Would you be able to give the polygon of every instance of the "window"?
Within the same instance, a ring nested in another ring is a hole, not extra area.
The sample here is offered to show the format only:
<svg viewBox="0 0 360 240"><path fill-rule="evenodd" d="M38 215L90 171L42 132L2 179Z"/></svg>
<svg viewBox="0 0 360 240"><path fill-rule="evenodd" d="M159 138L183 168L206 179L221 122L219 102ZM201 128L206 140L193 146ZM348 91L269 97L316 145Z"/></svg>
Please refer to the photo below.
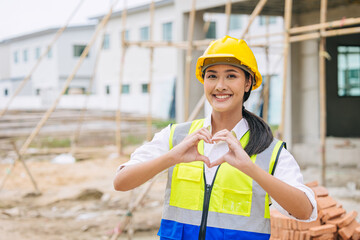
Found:
<svg viewBox="0 0 360 240"><path fill-rule="evenodd" d="M28 58L28 52L25 48L25 50L23 50L23 61L26 62L27 62Z"/></svg>
<svg viewBox="0 0 360 240"><path fill-rule="evenodd" d="M231 15L230 18L230 24L229 26L230 30L240 29L241 27L241 15Z"/></svg>
<svg viewBox="0 0 360 240"><path fill-rule="evenodd" d="M211 21L209 25L208 32L207 30L206 37L208 39L215 39L216 37L216 22L212 21Z"/></svg>
<svg viewBox="0 0 360 240"><path fill-rule="evenodd" d="M47 52L47 57L50 58L52 57L52 49L53 48L49 49L48 54Z"/></svg>
<svg viewBox="0 0 360 240"><path fill-rule="evenodd" d="M148 84L146 83L147 84L142 84L142 93L148 93L149 91Z"/></svg>
<svg viewBox="0 0 360 240"><path fill-rule="evenodd" d="M167 22L169 23L165 23L162 25L163 35L163 40L166 41L171 41L172 39L172 22Z"/></svg>
<svg viewBox="0 0 360 240"><path fill-rule="evenodd" d="M360 96L360 46L338 46L337 51L338 49L338 96L342 97L347 96Z"/></svg>
<svg viewBox="0 0 360 240"><path fill-rule="evenodd" d="M147 26L143 27L141 27L140 30L140 40L143 41L149 40L149 27Z"/></svg>
<svg viewBox="0 0 360 240"><path fill-rule="evenodd" d="M125 39L126 40L128 40L126 41L130 40L130 30L126 30L125 33L125 37L124 35Z"/></svg>
<svg viewBox="0 0 360 240"><path fill-rule="evenodd" d="M18 63L18 51L15 51L13 57L14 55L14 63Z"/></svg>
<svg viewBox="0 0 360 240"><path fill-rule="evenodd" d="M80 57L84 50L85 50L86 46L87 45L74 45L73 48L73 56L76 57ZM89 54L88 53L86 57L88 57Z"/></svg>
<svg viewBox="0 0 360 240"><path fill-rule="evenodd" d="M36 60L40 58L40 47L37 47L35 50L35 58Z"/></svg>
<svg viewBox="0 0 360 240"><path fill-rule="evenodd" d="M103 49L109 49L110 47L110 35L109 34L105 34L104 36L103 43Z"/></svg>
<svg viewBox="0 0 360 240"><path fill-rule="evenodd" d="M110 86L108 85L106 85L106 95L110 95Z"/></svg>
<svg viewBox="0 0 360 240"><path fill-rule="evenodd" d="M130 85L128 84L123 84L122 87L122 93L125 94L129 94L130 92Z"/></svg>
<svg viewBox="0 0 360 240"><path fill-rule="evenodd" d="M8 93L8 89L4 89L4 96L8 96L9 92Z"/></svg>
<svg viewBox="0 0 360 240"><path fill-rule="evenodd" d="M260 16L259 19L259 25L261 26L265 26L266 24L267 19L266 21L267 17L268 19L268 24L276 24L276 17L274 16Z"/></svg>

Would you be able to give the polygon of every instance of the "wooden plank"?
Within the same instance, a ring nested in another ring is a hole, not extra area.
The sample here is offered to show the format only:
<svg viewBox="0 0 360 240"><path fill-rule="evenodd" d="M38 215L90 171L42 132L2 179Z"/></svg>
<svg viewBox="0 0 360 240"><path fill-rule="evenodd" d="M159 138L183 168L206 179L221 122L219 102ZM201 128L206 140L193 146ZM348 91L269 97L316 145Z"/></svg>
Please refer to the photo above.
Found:
<svg viewBox="0 0 360 240"><path fill-rule="evenodd" d="M326 60L324 52L326 52L326 39L323 35L325 31L325 28L322 28L320 32L322 37L320 38L319 55L319 75L320 97L320 141L322 169L321 176L323 186L326 186L326 125L327 127L326 120L326 69L325 64L326 66ZM326 23L327 7L327 0L321 0L320 15L320 23Z"/></svg>
<svg viewBox="0 0 360 240"><path fill-rule="evenodd" d="M289 59L290 36L289 32L288 32L291 27L292 11L292 7L293 1L291 0L285 0L284 20L285 28L284 47L283 52L284 56L283 75L283 82L282 101L281 120L278 131L278 138L281 139L283 138L285 121L286 94L288 73L288 57Z"/></svg>
<svg viewBox="0 0 360 240"><path fill-rule="evenodd" d="M190 73L191 67L192 58L193 42L193 37L195 20L196 8L196 0L192 0L192 6L189 18L187 41L187 47L185 63L185 81L184 108L184 119L187 119L189 115L189 105L190 89L190 85L191 71Z"/></svg>
<svg viewBox="0 0 360 240"><path fill-rule="evenodd" d="M122 114L120 109L121 107L122 84L123 83L124 73L125 58L126 54L127 46L125 43L125 31L127 15L127 4L126 0L124 0L124 4L122 14L122 30L121 39L122 49L120 63L120 68L118 86L119 84L118 98L116 116L116 144L118 151L118 155L119 157L122 153L121 132L121 128Z"/></svg>
<svg viewBox="0 0 360 240"><path fill-rule="evenodd" d="M150 47L150 51L149 55L150 59L149 66L149 73L148 92L148 107L147 126L147 141L151 141L152 137L152 91L153 73L153 69L154 51L154 47ZM153 41L153 37L154 15L154 9L155 7L154 0L152 0L150 6L150 41Z"/></svg>

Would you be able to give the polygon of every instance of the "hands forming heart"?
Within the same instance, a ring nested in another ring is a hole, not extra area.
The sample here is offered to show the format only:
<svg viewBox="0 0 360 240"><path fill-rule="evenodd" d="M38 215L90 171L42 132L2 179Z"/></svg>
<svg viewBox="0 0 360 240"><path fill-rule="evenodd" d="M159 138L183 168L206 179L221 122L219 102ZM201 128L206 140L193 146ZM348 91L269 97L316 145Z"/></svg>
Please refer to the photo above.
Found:
<svg viewBox="0 0 360 240"><path fill-rule="evenodd" d="M244 150L239 141L234 135L234 134L226 129L220 131L216 133L212 136L210 132L207 128L202 128L189 135L179 144L171 150L178 161L175 163L198 161L203 161L209 168L220 165L225 162L241 170L245 168L250 166L252 162L247 154ZM216 145L226 143L228 147L228 151L222 156L211 162L207 156L202 155L198 152L197 145L202 140L207 143L212 144L216 143Z"/></svg>

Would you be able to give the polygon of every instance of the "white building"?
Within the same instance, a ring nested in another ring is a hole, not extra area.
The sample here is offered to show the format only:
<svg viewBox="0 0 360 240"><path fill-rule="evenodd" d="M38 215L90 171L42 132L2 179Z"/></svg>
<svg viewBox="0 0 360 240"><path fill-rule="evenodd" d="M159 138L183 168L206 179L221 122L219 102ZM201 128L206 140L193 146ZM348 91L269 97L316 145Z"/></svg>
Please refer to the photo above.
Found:
<svg viewBox="0 0 360 240"><path fill-rule="evenodd" d="M85 26L73 26L67 28L56 42L48 53L42 60L40 64L18 96L14 100L10 107L14 109L28 109L45 108L52 104L56 97L59 93L64 83L71 73L85 47L89 41L94 31L94 25L89 25ZM30 72L40 57L46 50L48 46L54 37L57 29L53 28L4 40L0 44L0 107L4 107L6 103L14 93L21 82ZM94 52L92 49L89 54L79 69L68 90L68 94L76 92L84 93L88 87L94 64ZM66 95L60 107L72 107L78 103L75 101L66 101Z"/></svg>
<svg viewBox="0 0 360 240"><path fill-rule="evenodd" d="M72 82L68 94L61 98L58 108L82 108L86 96L82 94L87 90L92 72L96 70L95 81L88 107L94 109L115 110L118 105L118 97L122 49L121 42L122 20L122 10L113 13L104 31L104 39L100 52L98 52L100 41L96 43ZM11 105L11 108L45 108L52 104L61 89L62 85L69 75L76 64L78 57L94 32L94 26L84 26L82 27L69 27L55 44L49 55L45 58L24 89ZM176 113L176 119L182 122L184 95L183 91L185 50L172 47L156 47L154 51L154 59L152 68L151 105L151 112L154 117L163 119L174 118ZM54 36L56 28L29 34L3 41L0 45L0 59L3 63L0 67L0 107L4 106L7 99L11 96L22 79L28 74L38 58ZM124 66L121 100L121 111L145 116L149 110L149 90L150 54L149 48L134 46L129 46L126 51ZM155 2L155 9L153 29L153 41L177 42L187 40L188 8L184 2L172 0L163 0ZM145 42L150 40L150 3L128 9L127 13L125 39L131 42ZM205 11L197 11L194 39L214 39L226 35L226 17L223 12ZM281 64L278 60L281 55L278 48L269 48L269 60L272 64L266 64L265 51L261 48L253 48L262 76L271 75L272 79L272 85L280 86L281 72ZM265 25L265 17L259 17L254 21L247 36L269 31L274 32L281 32L283 24L282 17L269 17L269 25ZM193 50L195 56L192 60L190 106L190 112L203 94L202 85L195 78L195 67L197 56L202 54L204 50ZM230 21L230 36L239 37L246 26L249 16L242 14L232 14ZM272 109L273 106L279 106L281 87L275 88L270 87L271 94L274 90L278 93L271 95L269 121L274 124L279 124L280 111L279 107ZM261 90L253 91L253 95L246 104L247 108L259 114L261 101L258 101ZM100 54L98 65L94 67L96 54ZM104 16L91 18L100 21ZM249 45L256 43L256 40L250 40ZM199 117L203 116L207 111L200 113ZM81 93L76 95L70 93Z"/></svg>
<svg viewBox="0 0 360 240"><path fill-rule="evenodd" d="M118 99L121 56L122 53L121 42L122 21L121 21L122 11L118 11L113 13L106 27L106 33L97 72L97 86L98 96L101 102L102 107L108 109L117 109ZM125 57L121 99L121 111L144 115L148 114L149 104L149 92L150 50L147 48L132 46L127 48ZM152 68L153 76L151 89L152 95L152 113L154 117L166 119L169 117L173 95L174 86L176 81L177 49L167 47L165 48L155 48ZM155 13L153 29L153 41L173 41L177 39L180 32L176 31L176 22L174 1L164 0L155 3ZM126 30L126 40L131 41L148 41L150 36L150 19L149 4L141 6L127 9ZM100 20L103 16L95 18Z"/></svg>

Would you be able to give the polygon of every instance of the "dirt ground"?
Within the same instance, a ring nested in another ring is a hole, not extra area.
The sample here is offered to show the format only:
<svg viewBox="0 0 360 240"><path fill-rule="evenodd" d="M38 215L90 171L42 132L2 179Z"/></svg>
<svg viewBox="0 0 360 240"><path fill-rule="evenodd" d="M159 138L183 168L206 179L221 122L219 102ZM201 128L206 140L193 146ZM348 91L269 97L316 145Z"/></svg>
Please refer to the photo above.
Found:
<svg viewBox="0 0 360 240"><path fill-rule="evenodd" d="M22 165L18 164L10 176L0 194L0 239L30 239L47 239L51 240L64 239L109 239L113 230L122 220L130 201L133 202L144 186L131 192L115 192L112 187L112 182L117 166L128 159L122 158L120 159L100 159L83 161L70 164L55 164L48 161L37 162L33 161L27 163L35 179L42 194L39 196L35 196L32 184ZM135 239L158 239L156 232L159 226L161 217L162 201L166 178L164 173L153 186L144 203L134 214L132 225L135 230ZM1 178L7 173L11 164L0 164ZM127 239L125 234L119 239Z"/></svg>
<svg viewBox="0 0 360 240"><path fill-rule="evenodd" d="M114 228L122 221L130 202L133 203L138 195L146 185L140 187L132 192L115 192L112 187L112 182L116 169L120 163L127 161L127 157L117 158L112 157L101 159L89 160L68 164L59 164L51 163L51 159L39 161L30 160L27 163L35 179L42 194L36 197L30 180L21 164L17 165L0 193L0 240L20 240L24 239L33 240L44 239L48 240L71 239L109 239ZM133 215L132 225L135 230L134 240L150 240L159 239L156 235L160 223L163 198L166 180L166 174L162 174L157 180L143 203ZM356 186L350 182L345 187L329 187L330 195L340 202L347 211L354 210L360 211L360 192ZM313 176L319 176L319 169L303 169L305 182L315 180ZM0 163L0 173L1 178L9 171L10 163ZM125 232L119 239L128 239Z"/></svg>

